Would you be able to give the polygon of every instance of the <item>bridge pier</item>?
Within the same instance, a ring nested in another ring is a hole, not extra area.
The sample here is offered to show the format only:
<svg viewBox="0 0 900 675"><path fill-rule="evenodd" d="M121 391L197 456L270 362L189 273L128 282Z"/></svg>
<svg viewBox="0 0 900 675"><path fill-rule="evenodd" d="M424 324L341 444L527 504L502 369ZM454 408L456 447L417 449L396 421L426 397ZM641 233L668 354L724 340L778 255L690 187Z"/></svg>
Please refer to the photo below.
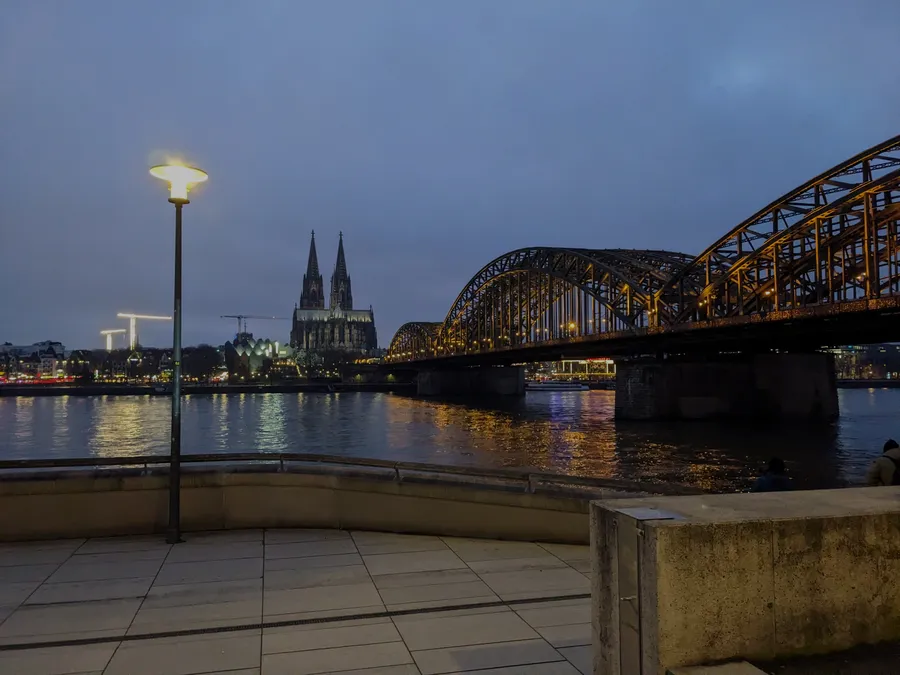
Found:
<svg viewBox="0 0 900 675"><path fill-rule="evenodd" d="M838 404L833 355L820 353L740 354L723 356L713 360L632 360L617 363L615 417L624 420L736 418L827 421L838 417Z"/></svg>
<svg viewBox="0 0 900 675"><path fill-rule="evenodd" d="M498 367L463 368L454 370L420 370L417 376L417 395L422 396L520 396L525 394L525 375L523 367L513 366Z"/></svg>

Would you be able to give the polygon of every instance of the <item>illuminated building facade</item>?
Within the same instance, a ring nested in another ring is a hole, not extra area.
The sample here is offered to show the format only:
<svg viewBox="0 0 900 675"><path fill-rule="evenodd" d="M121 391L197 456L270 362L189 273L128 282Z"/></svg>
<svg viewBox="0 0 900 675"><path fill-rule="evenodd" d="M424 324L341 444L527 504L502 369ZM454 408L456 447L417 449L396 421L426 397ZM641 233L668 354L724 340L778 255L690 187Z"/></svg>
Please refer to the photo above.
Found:
<svg viewBox="0 0 900 675"><path fill-rule="evenodd" d="M372 307L367 310L353 309L351 280L348 273L341 232L339 239L337 258L331 281L329 307L325 307L325 292L323 278L319 269L315 240L313 231L310 247L307 270L304 275L300 301L294 310L291 334L291 346L302 355L322 354L327 351L338 351L367 355L374 354L377 349L377 338Z"/></svg>

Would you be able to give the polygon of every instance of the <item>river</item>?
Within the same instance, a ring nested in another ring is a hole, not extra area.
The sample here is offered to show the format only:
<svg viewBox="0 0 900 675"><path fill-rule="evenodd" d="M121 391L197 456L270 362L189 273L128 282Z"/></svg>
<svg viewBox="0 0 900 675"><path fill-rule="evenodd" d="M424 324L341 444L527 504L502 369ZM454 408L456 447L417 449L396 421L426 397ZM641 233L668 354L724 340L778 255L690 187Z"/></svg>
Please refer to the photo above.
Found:
<svg viewBox="0 0 900 675"><path fill-rule="evenodd" d="M773 453L783 457L799 488L832 487L860 484L867 467L888 436L900 436L900 389L839 390L841 418L831 425L781 425L690 422L672 423L627 423L613 421L614 392L529 392L525 398L494 403L447 403L379 393L194 395L185 397L183 415L183 452L292 451L447 464L499 467L530 467L566 474L678 483L715 491L744 490ZM0 458L51 458L167 454L171 402L163 397L98 396L94 397L36 397L0 398Z"/></svg>

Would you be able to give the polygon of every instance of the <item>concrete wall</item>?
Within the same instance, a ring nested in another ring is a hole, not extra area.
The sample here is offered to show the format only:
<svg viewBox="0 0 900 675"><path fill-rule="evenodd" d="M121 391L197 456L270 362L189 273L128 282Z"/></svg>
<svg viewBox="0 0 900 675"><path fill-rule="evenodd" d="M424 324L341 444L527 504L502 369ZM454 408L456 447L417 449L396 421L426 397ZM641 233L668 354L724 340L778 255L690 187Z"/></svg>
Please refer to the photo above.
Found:
<svg viewBox="0 0 900 675"><path fill-rule="evenodd" d="M900 488L866 488L807 492L629 499L591 504L594 673L606 675L665 675L667 669L742 658L761 660L842 650L861 644L900 639Z"/></svg>
<svg viewBox="0 0 900 675"><path fill-rule="evenodd" d="M617 418L638 420L659 419L704 419L720 417L743 417L765 419L832 419L838 415L837 391L832 354L777 354L743 355L707 361L644 360L618 363L617 368L615 413Z"/></svg>
<svg viewBox="0 0 900 675"><path fill-rule="evenodd" d="M417 394L421 396L521 396L525 394L525 378L524 367L502 367L463 368L450 370L424 370L419 372L417 379Z"/></svg>
<svg viewBox="0 0 900 675"><path fill-rule="evenodd" d="M255 470L211 469L197 471L188 467L182 479L182 521L185 531L267 527L319 527L587 544L589 539L588 506L590 498L631 496L618 485L608 488L523 474L519 477L452 475L438 477L429 471L370 467L313 465L295 470L276 470L264 467ZM7 541L163 532L167 523L168 476L129 470L115 470L92 474L86 472L46 473L0 480L0 540Z"/></svg>

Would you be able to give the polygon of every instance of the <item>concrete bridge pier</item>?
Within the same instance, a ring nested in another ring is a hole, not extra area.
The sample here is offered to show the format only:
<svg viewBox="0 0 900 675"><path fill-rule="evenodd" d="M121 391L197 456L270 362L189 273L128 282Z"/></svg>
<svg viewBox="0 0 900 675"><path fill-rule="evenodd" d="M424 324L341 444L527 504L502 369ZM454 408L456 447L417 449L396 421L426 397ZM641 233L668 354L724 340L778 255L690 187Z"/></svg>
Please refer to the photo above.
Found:
<svg viewBox="0 0 900 675"><path fill-rule="evenodd" d="M718 357L714 360L674 360L652 359L617 362L615 418L625 420L741 418L760 419L826 421L838 417L838 404L833 355L821 353L741 354Z"/></svg>
<svg viewBox="0 0 900 675"><path fill-rule="evenodd" d="M519 396L525 395L525 373L523 367L515 366L464 368L453 370L420 370L417 377L417 395L422 396Z"/></svg>

